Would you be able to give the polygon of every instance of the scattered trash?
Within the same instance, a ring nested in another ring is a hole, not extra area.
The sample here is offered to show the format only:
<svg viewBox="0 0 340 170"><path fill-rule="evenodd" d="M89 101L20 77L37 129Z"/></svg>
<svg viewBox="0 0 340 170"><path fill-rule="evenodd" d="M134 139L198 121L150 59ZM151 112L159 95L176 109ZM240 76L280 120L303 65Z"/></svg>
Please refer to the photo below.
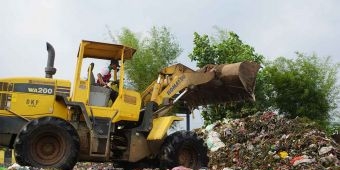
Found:
<svg viewBox="0 0 340 170"><path fill-rule="evenodd" d="M207 131L208 136L206 140L207 146L210 151L214 152L218 150L220 148L225 146L225 145L220 139L220 134L214 131L213 130L216 125L215 122L214 124L208 125L204 130L206 133Z"/></svg>
<svg viewBox="0 0 340 170"><path fill-rule="evenodd" d="M224 168L221 170L232 170L234 169L228 168Z"/></svg>
<svg viewBox="0 0 340 170"><path fill-rule="evenodd" d="M207 145L209 149L209 150L213 152L218 150L220 148L225 146L225 144L218 138L220 137L219 133L218 133L214 131L210 131L208 135L208 137L206 141Z"/></svg>
<svg viewBox="0 0 340 170"><path fill-rule="evenodd" d="M304 118L287 119L283 116L271 112L267 113L249 116L245 118L232 120L228 119L216 122L207 129L197 129L196 132L207 141L207 145L210 146L211 134L208 132L214 132L214 136L218 138L224 145L215 150L208 153L210 159L208 168L212 170L218 170L222 169L231 170L274 169L278 169L282 170L287 169L336 169L340 167L340 146L332 138L328 138L324 132L318 130L316 124Z"/></svg>
<svg viewBox="0 0 340 170"><path fill-rule="evenodd" d="M286 159L288 157L288 153L286 151L283 151L279 152L279 155L281 159Z"/></svg>
<svg viewBox="0 0 340 170"><path fill-rule="evenodd" d="M293 166L296 166L302 163L310 163L315 162L315 159L309 159L309 157L305 155L301 155L303 156L298 156L293 158L290 162Z"/></svg>
<svg viewBox="0 0 340 170"><path fill-rule="evenodd" d="M102 163L84 162L78 162L73 169L74 170L125 170L121 168L114 168L112 165L112 163ZM45 170L42 168L38 168L26 166L20 166L19 164L15 163L13 164L6 169L11 170ZM51 170L55 168L53 168L46 168L46 170ZM2 170L1 167L0 170Z"/></svg>
<svg viewBox="0 0 340 170"><path fill-rule="evenodd" d="M175 167L171 169L173 170L192 170L192 169L184 167L185 166L178 166L180 167Z"/></svg>
<svg viewBox="0 0 340 170"><path fill-rule="evenodd" d="M208 167L199 170L237 170L270 169L282 170L299 169L317 170L322 169L339 169L340 165L340 145L331 138L328 138L325 133L319 130L313 122L303 118L288 119L283 116L270 112L269 113L259 114L240 119L225 119L208 126L204 129L196 129L197 134L204 138L210 150L208 154L210 160ZM120 168L114 168L112 163L99 163L83 162L77 164L73 170L90 170L94 169L103 170L123 170ZM32 169L28 167L22 167L17 164L14 164L7 169L18 170ZM171 169L174 170L191 170L188 168L181 166ZM38 169L33 168L35 170L42 170Z"/></svg>
<svg viewBox="0 0 340 170"><path fill-rule="evenodd" d="M296 166L302 163L310 163L315 162L315 161L314 157L313 159L303 159L296 161L295 162L293 165L294 166Z"/></svg>
<svg viewBox="0 0 340 170"><path fill-rule="evenodd" d="M322 147L319 151L319 155L322 155L327 153L331 151L333 148L332 146L327 146L329 147Z"/></svg>
<svg viewBox="0 0 340 170"><path fill-rule="evenodd" d="M114 168L112 163L101 163L85 162L78 162L73 169L74 170L124 170L121 168Z"/></svg>
<svg viewBox="0 0 340 170"><path fill-rule="evenodd" d="M30 168L26 166L20 166L19 164L15 163L13 164L6 169L11 170L30 170Z"/></svg>

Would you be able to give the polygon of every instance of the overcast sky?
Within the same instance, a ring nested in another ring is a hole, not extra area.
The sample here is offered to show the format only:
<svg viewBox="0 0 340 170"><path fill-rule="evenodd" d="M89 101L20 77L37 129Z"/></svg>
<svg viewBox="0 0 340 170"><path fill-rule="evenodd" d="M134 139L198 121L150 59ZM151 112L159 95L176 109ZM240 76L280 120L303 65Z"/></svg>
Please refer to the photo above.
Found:
<svg viewBox="0 0 340 170"><path fill-rule="evenodd" d="M113 34L117 34L124 26L142 35L153 26L167 26L176 37L179 43L184 50L178 61L192 67L196 66L187 57L192 50L193 44L193 33L213 35L214 31L213 27L216 26L236 32L244 42L254 47L256 52L272 59L278 56L295 57L294 52L298 51L309 54L314 52L321 56L331 56L333 61L340 62L340 1L334 0L287 0L283 1L269 0L169 0L106 0L102 1L96 0L2 0L0 8L0 49L1 65L0 77L17 76L44 76L44 70L47 55L45 41L51 42L56 51L55 66L57 70L55 77L73 81L73 76L77 51L79 43L82 39L98 41L111 42L106 30L111 29Z"/></svg>

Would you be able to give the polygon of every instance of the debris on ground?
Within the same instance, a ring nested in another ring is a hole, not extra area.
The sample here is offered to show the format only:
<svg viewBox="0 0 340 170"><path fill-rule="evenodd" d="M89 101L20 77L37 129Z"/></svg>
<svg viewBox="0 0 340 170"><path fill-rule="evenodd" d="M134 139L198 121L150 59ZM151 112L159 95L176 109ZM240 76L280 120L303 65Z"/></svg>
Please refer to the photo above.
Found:
<svg viewBox="0 0 340 170"><path fill-rule="evenodd" d="M328 138L324 132L318 130L316 124L304 118L287 119L283 116L268 112L269 113L258 114L239 119L227 119L217 122L202 129L196 129L197 134L204 138L210 151L208 154L210 160L208 169L213 170L263 170L261 169L276 170L307 169L309 170L330 169L339 169L340 165L340 145L331 138ZM124 170L121 168L114 168L112 163L102 163L78 162L73 170ZM173 170L189 170L181 166L173 168ZM25 169L28 167L17 167L17 164L13 164L13 169Z"/></svg>
<svg viewBox="0 0 340 170"><path fill-rule="evenodd" d="M6 169L11 170L30 170L30 167L26 166L20 166L19 164L15 163L13 164Z"/></svg>
<svg viewBox="0 0 340 170"><path fill-rule="evenodd" d="M171 169L173 170L192 170L192 169L184 167L185 166L178 166L180 167L175 167Z"/></svg>
<svg viewBox="0 0 340 170"><path fill-rule="evenodd" d="M210 160L208 168L214 170L225 169L241 170L266 169L287 170L292 169L336 169L340 167L340 150L339 145L331 138L326 137L325 133L317 129L316 124L304 118L287 119L283 116L269 112L267 113L254 115L241 119L227 119L216 122L212 125L204 129L197 129L197 133L205 139L210 150L209 155ZM211 137L211 132L214 132L213 136L218 145L218 150L214 144L208 144Z"/></svg>
<svg viewBox="0 0 340 170"><path fill-rule="evenodd" d="M73 170L124 170L121 168L114 168L112 163L102 163L86 162L79 162L74 166Z"/></svg>

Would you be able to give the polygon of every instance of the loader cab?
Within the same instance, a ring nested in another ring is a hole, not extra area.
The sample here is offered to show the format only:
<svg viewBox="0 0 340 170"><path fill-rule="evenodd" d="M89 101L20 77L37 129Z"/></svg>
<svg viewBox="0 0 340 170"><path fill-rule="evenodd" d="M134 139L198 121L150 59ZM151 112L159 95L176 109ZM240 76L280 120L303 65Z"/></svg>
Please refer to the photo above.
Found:
<svg viewBox="0 0 340 170"><path fill-rule="evenodd" d="M90 41L82 41L79 48L77 59L73 88L73 92L71 97L71 101L84 103L86 109L91 110L91 114L96 117L110 117L109 115L117 112L118 116L116 116L114 121L125 120L129 120L133 121L138 120L141 103L141 98L139 93L132 90L124 89L124 61L132 59L133 54L135 53L135 49L126 46L114 44L102 43ZM118 61L120 66L118 75L118 70L113 69L111 73L111 80L115 81L119 80L116 91L118 92L118 96L115 101L110 101L110 89L97 83L97 75L102 67L109 64L113 60ZM84 73L87 74L84 79Z"/></svg>
<svg viewBox="0 0 340 170"><path fill-rule="evenodd" d="M88 86L89 88L86 89L86 92L89 91L88 105L91 106L97 106L106 107L111 106L114 100L109 101L110 97L110 93L113 93L118 94L118 83L112 84L112 86L104 86L99 83L97 74L100 73L102 69L109 67L106 63L101 62L96 62L97 60L85 58L83 64L81 76L80 81L84 81ZM117 82L117 70L107 71L111 72L111 77L110 82Z"/></svg>

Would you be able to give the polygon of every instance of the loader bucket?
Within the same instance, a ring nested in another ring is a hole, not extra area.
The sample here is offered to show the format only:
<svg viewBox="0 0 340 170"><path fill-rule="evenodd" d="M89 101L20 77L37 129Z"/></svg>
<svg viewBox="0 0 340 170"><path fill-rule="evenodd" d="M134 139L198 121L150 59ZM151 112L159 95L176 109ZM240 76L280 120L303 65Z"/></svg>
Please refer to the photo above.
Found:
<svg viewBox="0 0 340 170"><path fill-rule="evenodd" d="M257 63L251 62L242 62L238 63L231 64L213 65L207 65L201 69L196 71L197 72L208 74L215 73L215 76L209 81L205 83L194 86L182 99L186 101L187 105L191 107L195 107L203 105L225 103L229 103L234 101L251 100L255 100L254 92L255 86L256 75L260 67Z"/></svg>

